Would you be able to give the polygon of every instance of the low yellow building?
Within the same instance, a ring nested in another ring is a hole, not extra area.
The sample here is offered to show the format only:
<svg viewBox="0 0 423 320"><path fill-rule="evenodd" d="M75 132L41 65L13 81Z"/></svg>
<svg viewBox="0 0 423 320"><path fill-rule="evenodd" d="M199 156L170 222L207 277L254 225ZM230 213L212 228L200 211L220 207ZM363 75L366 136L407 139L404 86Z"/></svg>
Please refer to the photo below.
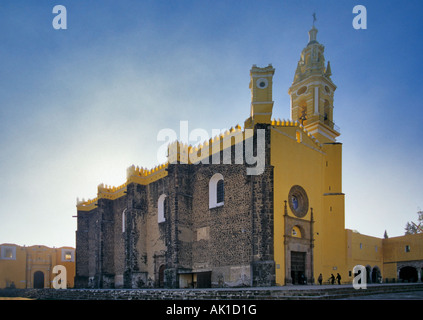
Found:
<svg viewBox="0 0 423 320"><path fill-rule="evenodd" d="M421 282L423 278L423 233L395 237L383 239L360 234L351 230L346 229L347 245L347 263L349 268L348 281L352 281L353 277L352 272L353 267L360 264L366 268L367 283L396 282Z"/></svg>
<svg viewBox="0 0 423 320"><path fill-rule="evenodd" d="M21 289L26 288L52 288L53 279L62 273L60 272L55 273L53 269L56 265L60 265L66 267L66 282L67 288L72 288L74 284L75 268L75 249L71 247L50 248L42 245L36 245L27 247L14 244L5 243L0 245L0 288L17 288Z"/></svg>

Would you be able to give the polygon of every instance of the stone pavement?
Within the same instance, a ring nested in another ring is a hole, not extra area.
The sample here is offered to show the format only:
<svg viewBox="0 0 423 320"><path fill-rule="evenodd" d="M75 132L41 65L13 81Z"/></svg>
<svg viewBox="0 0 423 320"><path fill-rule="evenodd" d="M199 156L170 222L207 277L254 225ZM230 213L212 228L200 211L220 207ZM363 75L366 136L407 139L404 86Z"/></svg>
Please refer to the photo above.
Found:
<svg viewBox="0 0 423 320"><path fill-rule="evenodd" d="M351 299L406 299L409 297L413 299L421 299L423 292L423 283L405 284L368 284L366 289L354 289L352 285L311 285L291 286L227 288L193 289L67 289L63 290L47 289L6 289L0 290L0 297L23 297L42 300L142 300L260 300L328 300Z"/></svg>
<svg viewBox="0 0 423 320"><path fill-rule="evenodd" d="M385 293L367 295L357 296L353 296L346 298L341 299L343 300L423 300L423 290L418 291L403 292Z"/></svg>

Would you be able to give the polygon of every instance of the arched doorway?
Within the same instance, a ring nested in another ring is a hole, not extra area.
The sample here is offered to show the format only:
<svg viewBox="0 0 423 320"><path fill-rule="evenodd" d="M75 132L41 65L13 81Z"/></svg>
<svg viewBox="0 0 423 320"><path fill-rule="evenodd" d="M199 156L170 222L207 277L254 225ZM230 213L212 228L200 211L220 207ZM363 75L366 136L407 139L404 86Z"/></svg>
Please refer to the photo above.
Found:
<svg viewBox="0 0 423 320"><path fill-rule="evenodd" d="M370 265L368 265L364 268L366 268L366 281L367 283L371 283L372 277L371 278L372 274L372 269Z"/></svg>
<svg viewBox="0 0 423 320"><path fill-rule="evenodd" d="M372 284L373 283L380 283L382 278L380 270L378 266L374 266L372 270L371 277Z"/></svg>
<svg viewBox="0 0 423 320"><path fill-rule="evenodd" d="M44 273L41 271L37 271L34 273L33 280L34 288L39 289L45 288L44 287Z"/></svg>
<svg viewBox="0 0 423 320"><path fill-rule="evenodd" d="M161 288L165 287L164 286L164 277L165 265L161 265L159 268L159 277L158 286Z"/></svg>
<svg viewBox="0 0 423 320"><path fill-rule="evenodd" d="M406 282L417 282L418 278L418 276L416 268L408 266L404 267L403 266L400 270L399 275L400 280Z"/></svg>

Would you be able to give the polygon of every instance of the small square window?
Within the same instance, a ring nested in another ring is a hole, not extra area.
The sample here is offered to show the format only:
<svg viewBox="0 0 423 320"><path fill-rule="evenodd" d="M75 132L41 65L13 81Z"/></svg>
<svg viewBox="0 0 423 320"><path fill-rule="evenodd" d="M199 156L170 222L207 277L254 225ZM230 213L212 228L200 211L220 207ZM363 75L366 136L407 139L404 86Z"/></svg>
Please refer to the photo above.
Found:
<svg viewBox="0 0 423 320"><path fill-rule="evenodd" d="M74 262L74 250L66 249L62 249L62 261L65 262Z"/></svg>
<svg viewBox="0 0 423 320"><path fill-rule="evenodd" d="M10 246L1 246L0 258L6 260L16 260L16 247Z"/></svg>

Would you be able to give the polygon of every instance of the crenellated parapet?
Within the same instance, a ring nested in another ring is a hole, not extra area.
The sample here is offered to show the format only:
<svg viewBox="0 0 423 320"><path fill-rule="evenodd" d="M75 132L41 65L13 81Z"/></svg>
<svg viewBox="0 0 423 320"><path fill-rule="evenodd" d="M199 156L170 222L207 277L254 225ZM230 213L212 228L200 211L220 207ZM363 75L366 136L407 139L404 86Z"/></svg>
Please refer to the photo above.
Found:
<svg viewBox="0 0 423 320"><path fill-rule="evenodd" d="M162 164L151 169L148 169L132 165L127 170L127 178L126 182L121 185L116 187L103 184L104 183L99 184L97 190L97 196L96 198L85 201L85 199L79 200L77 197L77 202L76 206L79 211L90 211L96 208L99 199L105 199L114 200L119 198L125 195L127 190L127 186L131 183L136 183L146 185L157 180L167 176L167 171L165 170L168 166L168 163Z"/></svg>
<svg viewBox="0 0 423 320"><path fill-rule="evenodd" d="M126 191L127 182L125 182L125 183L117 187L105 185L102 183L98 185L98 199L102 199L101 198L113 200L118 198L124 195Z"/></svg>
<svg viewBox="0 0 423 320"><path fill-rule="evenodd" d="M239 124L235 126L197 145L193 146L182 142L176 141L168 145L168 163L173 164L179 163L180 164L194 164L203 160L223 150L243 141L244 140L252 136L252 130L243 131Z"/></svg>
<svg viewBox="0 0 423 320"><path fill-rule="evenodd" d="M224 150L253 136L253 130L243 130L239 124L197 145L193 146L182 142L176 141L169 144L168 149L168 161L151 169L146 168L133 165L127 168L126 175L126 182L118 187L106 185L102 183L98 185L97 192L97 197L86 201L77 199L77 209L81 211L90 211L96 208L99 199L107 199L114 200L125 195L127 190L127 186L131 183L146 185L163 178L168 175L167 167L171 164L194 164L200 161Z"/></svg>
<svg viewBox="0 0 423 320"><path fill-rule="evenodd" d="M97 198L85 200L84 198L81 200L78 199L80 198L77 198L76 205L78 211L90 211L96 208L98 202L98 198L96 197Z"/></svg>
<svg viewBox="0 0 423 320"><path fill-rule="evenodd" d="M155 167L151 169L147 169L142 167L135 167L134 165L130 166L127 170L127 184L133 183L137 183L142 185L146 185L167 176L166 168L168 167L168 162Z"/></svg>

